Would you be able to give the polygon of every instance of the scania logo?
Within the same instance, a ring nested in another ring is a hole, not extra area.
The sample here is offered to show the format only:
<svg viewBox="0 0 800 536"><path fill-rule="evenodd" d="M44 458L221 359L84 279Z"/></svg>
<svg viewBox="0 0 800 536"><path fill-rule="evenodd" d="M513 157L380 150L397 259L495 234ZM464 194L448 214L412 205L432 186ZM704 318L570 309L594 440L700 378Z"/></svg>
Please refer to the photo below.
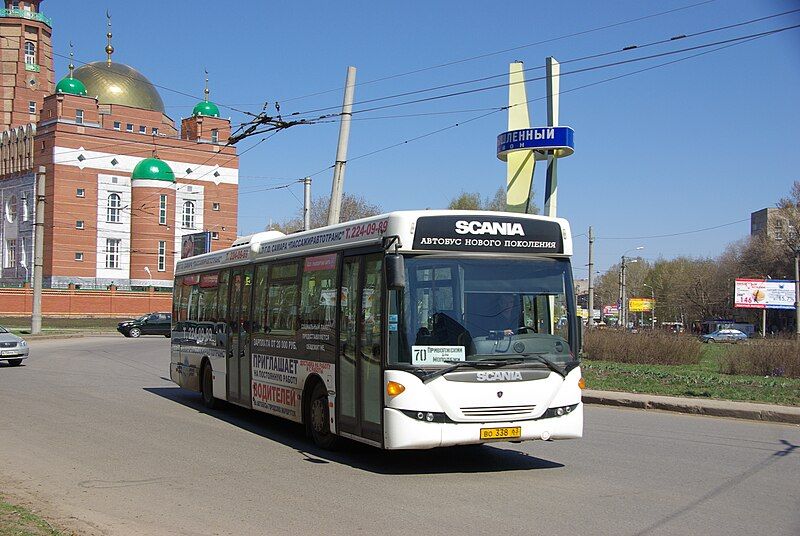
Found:
<svg viewBox="0 0 800 536"><path fill-rule="evenodd" d="M502 398L503 394L502 390L497 392L497 397L500 398Z"/></svg>
<svg viewBox="0 0 800 536"><path fill-rule="evenodd" d="M476 380L480 382L490 381L488 382L501 381L520 381L524 380L520 371L482 371L476 373ZM502 394L498 395L502 397Z"/></svg>
<svg viewBox="0 0 800 536"><path fill-rule="evenodd" d="M516 236L526 236L521 223L481 221L472 221L460 220L455 222L455 232L459 234L473 234L482 235L486 234L495 235Z"/></svg>

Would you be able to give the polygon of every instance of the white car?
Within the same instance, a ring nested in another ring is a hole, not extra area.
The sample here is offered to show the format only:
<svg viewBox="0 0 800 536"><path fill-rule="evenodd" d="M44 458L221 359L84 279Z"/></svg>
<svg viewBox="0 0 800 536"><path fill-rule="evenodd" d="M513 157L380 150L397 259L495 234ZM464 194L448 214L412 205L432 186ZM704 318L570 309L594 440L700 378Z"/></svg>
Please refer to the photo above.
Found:
<svg viewBox="0 0 800 536"><path fill-rule="evenodd" d="M0 325L0 361L7 361L10 366L17 366L21 364L23 359L27 358L29 354L29 350L27 342L21 338L11 333Z"/></svg>

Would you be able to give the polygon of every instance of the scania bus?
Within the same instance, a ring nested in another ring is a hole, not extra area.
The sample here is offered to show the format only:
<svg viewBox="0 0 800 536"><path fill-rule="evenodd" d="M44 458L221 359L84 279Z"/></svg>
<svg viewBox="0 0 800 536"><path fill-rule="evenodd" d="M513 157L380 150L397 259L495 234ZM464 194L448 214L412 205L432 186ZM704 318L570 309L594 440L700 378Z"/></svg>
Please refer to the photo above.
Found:
<svg viewBox="0 0 800 536"><path fill-rule="evenodd" d="M170 375L177 385L200 392L205 406L212 407L221 400L302 423L314 442L327 449L341 436L386 449L418 449L495 441L551 440L581 437L583 428L582 381L578 357L581 327L576 315L571 266L572 245L569 224L563 219L511 213L433 210L396 212L289 235L271 231L239 239L230 248L178 261L175 277Z"/></svg>

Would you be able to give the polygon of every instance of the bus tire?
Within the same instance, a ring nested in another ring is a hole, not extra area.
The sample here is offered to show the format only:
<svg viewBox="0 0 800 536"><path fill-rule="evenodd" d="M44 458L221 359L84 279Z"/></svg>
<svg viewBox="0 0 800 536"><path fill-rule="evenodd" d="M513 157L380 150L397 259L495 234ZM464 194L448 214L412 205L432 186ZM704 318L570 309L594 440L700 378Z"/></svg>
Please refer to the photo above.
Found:
<svg viewBox="0 0 800 536"><path fill-rule="evenodd" d="M317 380L314 384L311 394L308 400L306 426L306 430L316 445L327 450L333 449L337 441L338 437L330 431L330 418L327 390L321 380Z"/></svg>
<svg viewBox="0 0 800 536"><path fill-rule="evenodd" d="M204 359L201 372L201 393L203 404L207 409L214 409L217 404L217 400L213 395L213 371L210 362Z"/></svg>

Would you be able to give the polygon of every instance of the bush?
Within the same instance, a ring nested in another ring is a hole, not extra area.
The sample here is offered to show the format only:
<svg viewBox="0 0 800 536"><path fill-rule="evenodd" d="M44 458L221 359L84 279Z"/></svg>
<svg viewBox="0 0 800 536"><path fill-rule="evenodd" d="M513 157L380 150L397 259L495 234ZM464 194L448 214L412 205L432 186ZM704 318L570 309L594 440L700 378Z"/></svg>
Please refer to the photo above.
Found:
<svg viewBox="0 0 800 536"><path fill-rule="evenodd" d="M774 339L772 340L751 340L746 344L736 346L730 350L720 363L721 372L727 374L747 374L752 375L800 378L800 340L787 340Z"/></svg>
<svg viewBox="0 0 800 536"><path fill-rule="evenodd" d="M586 330L583 352L586 359L640 364L681 365L696 364L700 361L702 350L702 343L690 336L654 331L646 331L635 333L616 330L598 329Z"/></svg>

